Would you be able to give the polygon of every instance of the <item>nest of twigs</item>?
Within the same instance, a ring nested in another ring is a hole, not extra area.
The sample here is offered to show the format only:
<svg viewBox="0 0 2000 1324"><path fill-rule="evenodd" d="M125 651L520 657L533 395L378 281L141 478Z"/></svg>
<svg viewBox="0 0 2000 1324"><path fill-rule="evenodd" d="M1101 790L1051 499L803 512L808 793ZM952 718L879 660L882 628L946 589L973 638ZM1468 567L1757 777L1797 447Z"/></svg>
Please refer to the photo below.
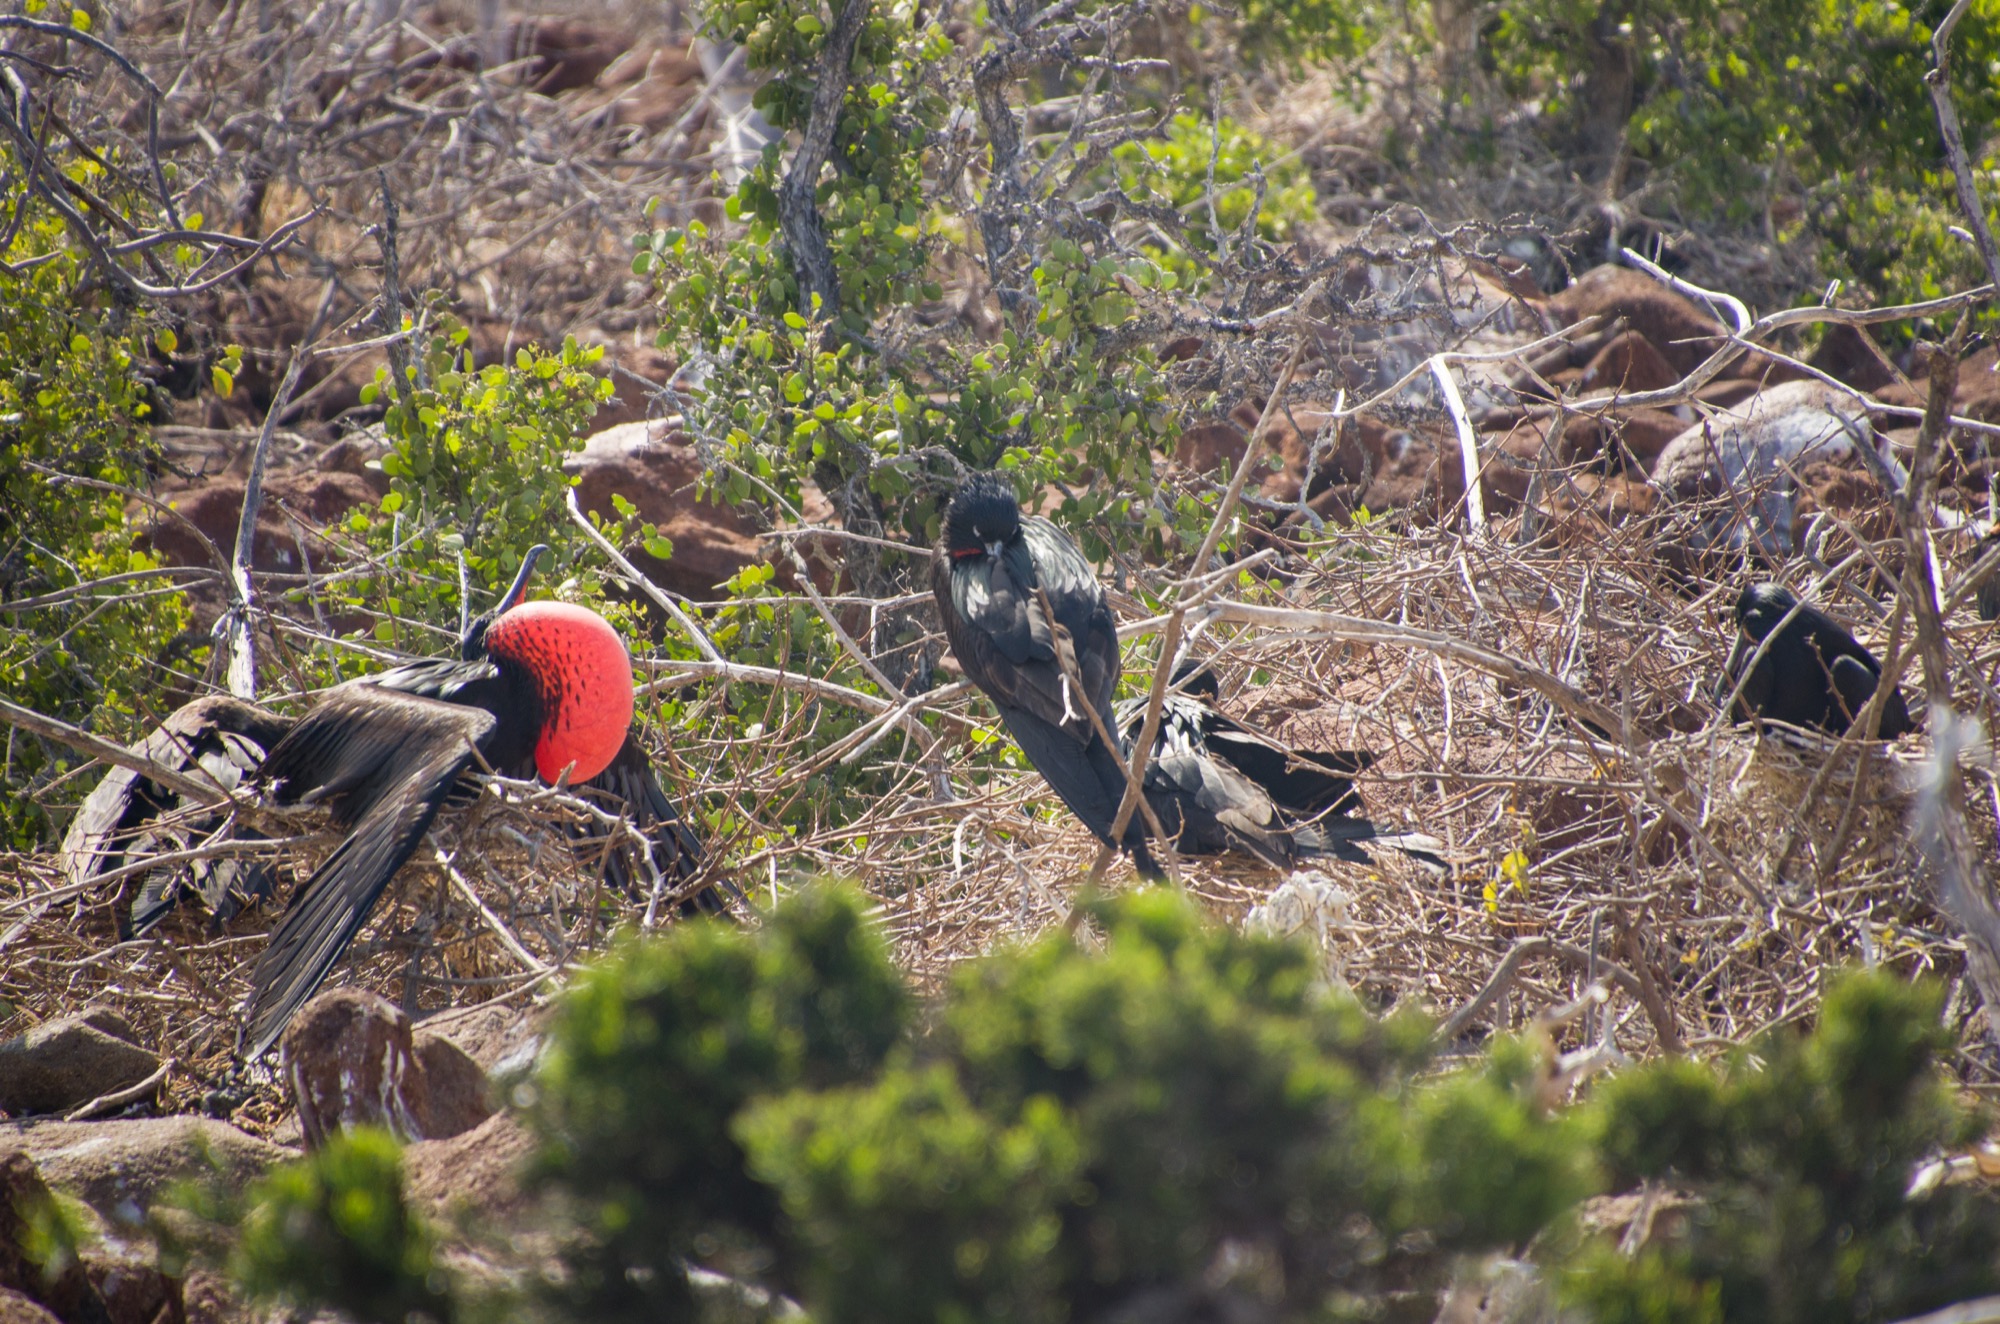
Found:
<svg viewBox="0 0 2000 1324"><path fill-rule="evenodd" d="M1734 581L1697 591L1666 575L1635 530L1611 530L1591 550L1525 539L1506 521L1478 539L1374 523L1253 557L1254 584L1191 609L1191 651L1210 657L1224 681L1223 709L1301 747L1372 750L1377 762L1358 780L1366 814L1385 831L1423 831L1445 842L1446 868L1380 848L1368 864L1317 858L1294 883L1246 857L1182 859L1182 884L1222 917L1304 930L1325 944L1331 974L1379 1009L1415 1000L1439 1013L1451 1043L1517 1030L1601 984L1603 1009L1560 1030L1563 1047L1627 1056L1720 1050L1812 1012L1827 972L1863 960L1943 977L1968 1083L1988 1083L1957 927L1937 909L1930 867L1914 846L1912 776L1923 740L1887 744L1755 730L1719 718L1714 693L1730 644ZM742 889L741 923L810 876L839 875L869 889L912 977L931 985L962 960L1060 925L1089 880L1098 845L1064 813L1037 774L971 758L968 728L998 729L983 701L947 687L919 731L832 747L863 753L888 789L846 820L799 824L793 810L831 760L817 727L845 691L827 677L793 677L814 699L770 708L771 726L754 740L730 739L695 706L654 754L694 818L724 806L737 828L710 841L711 869ZM618 927L675 922L673 899L615 894L564 832L574 809L549 790L510 782L443 816L334 977L380 991L419 1014L501 998L544 998ZM51 860L16 857L0 885L1 948L0 994L17 1008L11 1030L94 1003L119 1009L175 1067L161 1106L190 1109L228 1083L245 980L280 909L267 902L216 934L183 909L145 941L117 943L117 890L64 898ZM1962 610L1946 623L1963 682L1960 710L1983 713L1995 652L1990 628ZM1882 651L1894 620L1873 622L1839 576L1810 587ZM1992 778L1967 769L1972 835L1989 867L1995 854ZM1151 673L1160 619L1126 598L1132 683ZM236 1115L255 1128L276 1122L281 1102L266 1083ZM706 687L716 704L764 697L741 679ZM324 836L287 851L295 874L331 844ZM1135 885L1122 861L1098 885Z"/></svg>

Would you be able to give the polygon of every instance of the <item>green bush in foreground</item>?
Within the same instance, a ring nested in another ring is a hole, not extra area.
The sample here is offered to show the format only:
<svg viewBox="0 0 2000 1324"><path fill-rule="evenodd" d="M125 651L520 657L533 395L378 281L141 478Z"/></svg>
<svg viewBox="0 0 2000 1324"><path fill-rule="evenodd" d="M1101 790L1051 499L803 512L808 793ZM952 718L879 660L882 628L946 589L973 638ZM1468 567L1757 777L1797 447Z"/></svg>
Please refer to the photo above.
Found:
<svg viewBox="0 0 2000 1324"><path fill-rule="evenodd" d="M1148 1299L1224 1296L1293 1318L1444 1280L1458 1251L1512 1246L1587 1191L1581 1147L1504 1077L1454 1077L1441 1087L1419 1085L1427 1026L1377 1021L1318 983L1313 959L1302 948L1205 923L1188 901L1162 891L1099 904L1091 912L1109 936L1101 954L1060 935L965 967L929 1017L918 1020L855 893L825 889L788 900L761 934L691 925L622 953L586 979L559 1017L535 1112L549 1145L542 1170L581 1214L571 1305L594 1319L652 1317L692 1302L675 1266L684 1259L796 1297L816 1321L1085 1319ZM1478 1143L1422 1149L1440 1122Z"/></svg>
<svg viewBox="0 0 2000 1324"><path fill-rule="evenodd" d="M451 1324L458 1313L446 1279L436 1261L433 1235L405 1200L397 1141L383 1131L364 1129L337 1136L305 1160L276 1169L253 1187L230 1263L233 1275L253 1299L282 1301L305 1308L328 1307L361 1324L395 1324L425 1320Z"/></svg>
<svg viewBox="0 0 2000 1324"><path fill-rule="evenodd" d="M1610 1081L1588 1111L1602 1163L1620 1188L1648 1180L1698 1198L1669 1234L1632 1259L1599 1245L1580 1251L1566 1279L1571 1298L1598 1320L1833 1321L1901 1318L2000 1290L2000 1206L1986 1190L1952 1185L1915 1198L1908 1193L1918 1164L1974 1139L1978 1120L1958 1107L1936 1065L1947 1044L1935 991L1876 974L1847 976L1830 989L1812 1035L1779 1030L1717 1069L1680 1060L1656 1062ZM1662 1301L1682 1303L1668 1315L1658 1313Z"/></svg>
<svg viewBox="0 0 2000 1324"><path fill-rule="evenodd" d="M1531 1262L1574 1322L1893 1319L2000 1289L2000 1208L1985 1190L1951 1185L1912 1194L1912 1173L1977 1132L1940 1072L1937 996L1879 972L1838 980L1811 1035L1783 1029L1717 1066L1673 1059L1625 1071L1568 1112L1550 1115L1547 1045L1500 1040L1472 1067L1437 1071L1425 1023L1376 1019L1325 986L1305 949L1203 921L1192 902L1163 889L1087 906L1103 942L1084 947L1063 933L965 965L926 1009L907 990L860 894L827 887L793 895L756 932L698 921L622 947L566 995L528 1105L564 1263L530 1299L467 1305L439 1274L431 1235L403 1204L391 1143L356 1135L269 1179L253 1194L230 1260L251 1293L370 1320L464 1318L489 1303L552 1320L765 1320L794 1300L816 1324L1039 1323L1149 1317L1430 1320L1453 1278L1494 1252ZM1604 1185L1654 1193L1651 1235L1630 1255L1578 1213L1581 1198Z"/></svg>

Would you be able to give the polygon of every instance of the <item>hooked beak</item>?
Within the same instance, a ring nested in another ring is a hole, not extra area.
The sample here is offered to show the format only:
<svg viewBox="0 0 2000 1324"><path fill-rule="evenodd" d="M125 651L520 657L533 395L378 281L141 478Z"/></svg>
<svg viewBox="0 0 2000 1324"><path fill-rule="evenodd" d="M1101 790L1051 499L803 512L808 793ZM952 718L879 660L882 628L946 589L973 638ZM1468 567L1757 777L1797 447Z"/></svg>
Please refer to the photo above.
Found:
<svg viewBox="0 0 2000 1324"><path fill-rule="evenodd" d="M988 543L985 545L987 553L996 560L1001 558L1004 547L1004 543L996 540Z"/></svg>
<svg viewBox="0 0 2000 1324"><path fill-rule="evenodd" d="M549 546L537 543L527 551L515 578L507 592L493 610L496 616L520 605L525 599L528 584L536 563L541 556L549 552Z"/></svg>

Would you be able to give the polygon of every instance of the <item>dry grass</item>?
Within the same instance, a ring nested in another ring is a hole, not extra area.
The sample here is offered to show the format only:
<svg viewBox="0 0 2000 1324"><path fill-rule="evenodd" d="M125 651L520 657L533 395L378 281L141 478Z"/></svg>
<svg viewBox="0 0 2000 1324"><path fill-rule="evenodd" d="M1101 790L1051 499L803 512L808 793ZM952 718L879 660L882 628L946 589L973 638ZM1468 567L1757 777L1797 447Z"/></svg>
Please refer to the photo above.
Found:
<svg viewBox="0 0 2000 1324"><path fill-rule="evenodd" d="M1383 828L1425 831L1448 843L1447 871L1380 849L1372 865L1316 860L1322 913L1292 912L1323 935L1332 969L1374 1007L1417 1001L1446 1015L1477 1002L1458 1037L1515 1029L1599 980L1611 994L1600 1020L1570 1025L1570 1047L1599 1032L1623 1053L1712 1052L1812 1012L1825 974L1860 959L1945 978L1968 1082L1992 1082L1954 927L1933 909L1926 868L1913 851L1904 770L1917 748L1761 735L1712 720L1733 584L1690 597L1657 566L1637 528L1610 531L1594 546L1517 544L1506 521L1486 541L1379 523L1297 548L1282 571L1239 591L1239 601L1324 610L1434 632L1533 665L1618 710L1628 729L1611 737L1579 727L1542 698L1435 649L1347 644L1309 633L1227 625L1226 610L1191 620L1195 650L1218 659L1227 710L1305 747L1373 749L1379 761L1361 781L1367 812ZM858 878L876 898L905 965L928 986L965 958L1042 933L1065 918L1097 851L1034 774L971 758L962 722L931 718L932 749L892 734L864 757L891 789L853 817L787 834L779 821L819 771L800 755L838 703L778 703L770 690L772 728L753 742L711 737L699 706L656 752L678 793L698 809L728 807L738 828L710 844L756 908L815 873ZM457 883L422 850L335 978L377 989L419 1013L503 997L544 997L557 985L539 974L572 966L644 915L647 901L609 894L558 833L549 793L514 784L441 821L433 842L457 862ZM177 1067L163 1103L188 1109L229 1079L237 1007L275 906L241 917L220 937L183 910L146 941L116 944L114 889L43 906L58 878L47 857L14 857L0 876L0 995L15 1005L12 1030L91 1004L115 1006ZM1185 886L1220 916L1238 921L1284 881L1247 859L1184 860ZM1996 655L1990 628L1964 615L1953 621L1964 710L1983 712ZM1971 796L1987 863L1995 856L1992 778L1974 769L1987 789ZM237 1119L268 1128L283 1109L275 1088L263 1081ZM712 688L701 702L764 701L742 684ZM944 708L988 723L983 705L958 698ZM1151 671L1143 636L1130 661ZM1837 583L1820 586L1820 599L1842 603ZM1109 885L1132 885L1121 863Z"/></svg>

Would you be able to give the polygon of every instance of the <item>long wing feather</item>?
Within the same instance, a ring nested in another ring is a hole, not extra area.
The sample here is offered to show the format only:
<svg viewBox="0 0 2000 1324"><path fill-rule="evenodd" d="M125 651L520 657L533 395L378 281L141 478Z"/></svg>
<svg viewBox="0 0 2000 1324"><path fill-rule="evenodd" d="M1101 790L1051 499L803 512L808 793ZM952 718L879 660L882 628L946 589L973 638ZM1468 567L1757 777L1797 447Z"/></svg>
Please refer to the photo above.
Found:
<svg viewBox="0 0 2000 1324"><path fill-rule="evenodd" d="M647 842L647 867L637 869L629 845L613 842L605 863L605 880L620 891L650 890L653 872L671 889L697 875L705 858L702 843L659 782L636 730L629 732L618 754L603 772L573 789L612 811L626 814ZM727 913L727 902L712 884L681 903L682 913ZM606 843L606 833L586 829L578 838L588 859L591 845Z"/></svg>
<svg viewBox="0 0 2000 1324"><path fill-rule="evenodd" d="M253 973L246 1039L250 1058L262 1055L276 1040L291 1017L319 987L368 916L385 886L411 855L480 745L495 727L495 717L483 709L359 686L328 698L267 760L266 773L290 800L305 800L322 790L335 795L353 830L300 887ZM307 751L325 758L323 767L304 762Z"/></svg>

